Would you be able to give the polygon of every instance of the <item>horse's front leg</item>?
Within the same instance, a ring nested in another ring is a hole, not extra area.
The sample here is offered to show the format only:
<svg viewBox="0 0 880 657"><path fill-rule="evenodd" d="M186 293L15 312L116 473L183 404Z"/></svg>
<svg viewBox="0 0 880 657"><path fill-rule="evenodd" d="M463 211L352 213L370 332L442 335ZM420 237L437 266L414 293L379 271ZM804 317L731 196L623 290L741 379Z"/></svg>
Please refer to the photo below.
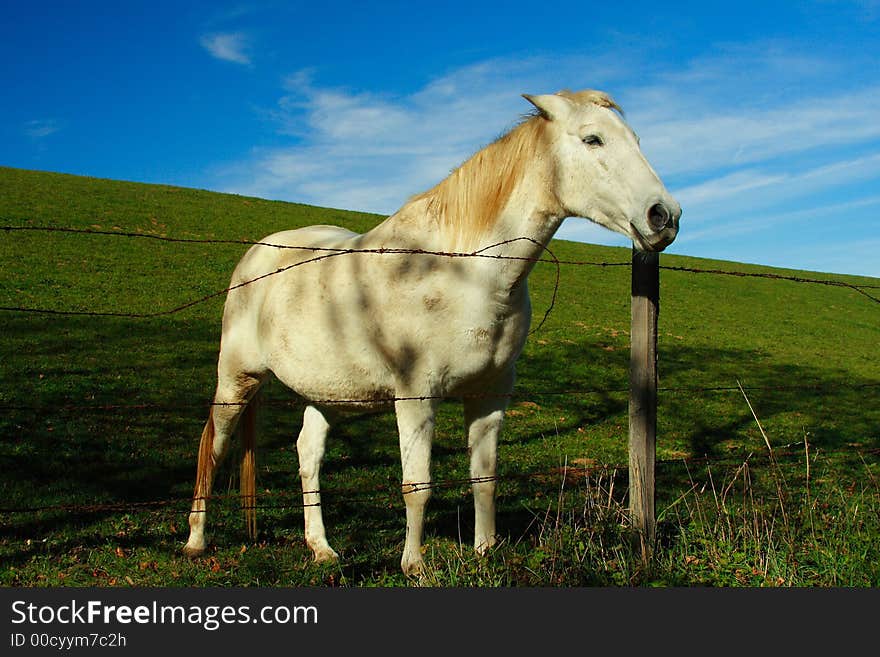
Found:
<svg viewBox="0 0 880 657"><path fill-rule="evenodd" d="M470 472L475 510L475 527L474 546L477 553L483 554L497 542L496 533L496 516L495 507L497 444L503 422L504 413L509 402L509 390L497 394L464 399L464 408L470 458Z"/></svg>
<svg viewBox="0 0 880 657"><path fill-rule="evenodd" d="M399 433L402 468L402 491L406 508L406 536L401 565L405 575L416 575L422 572L424 566L421 551L425 506L431 494L431 482L430 469L431 449L434 433L436 403L432 400L400 400L395 403L395 408Z"/></svg>

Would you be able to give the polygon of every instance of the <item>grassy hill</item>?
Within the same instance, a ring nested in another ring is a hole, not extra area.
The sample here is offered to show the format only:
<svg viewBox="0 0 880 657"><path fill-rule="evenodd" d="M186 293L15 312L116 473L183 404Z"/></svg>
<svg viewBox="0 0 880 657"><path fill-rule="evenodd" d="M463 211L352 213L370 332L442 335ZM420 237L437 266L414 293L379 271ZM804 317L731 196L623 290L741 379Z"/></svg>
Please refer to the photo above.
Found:
<svg viewBox="0 0 880 657"><path fill-rule="evenodd" d="M663 270L661 283L658 501L662 546L650 568L643 569L627 544L621 520L625 507L626 474L614 467L626 463L629 268L562 264L558 298L545 324L531 337L518 368L518 384L500 448L499 529L506 541L487 561L470 556L472 509L466 484L440 486L428 506L429 583L448 585L562 584L880 585L878 454L880 447L879 362L880 305L850 289L759 278L746 278ZM300 410L280 384L269 385L260 421L258 489L263 493L258 543L248 543L235 499L217 501L211 510L208 557L190 562L181 555L198 438L213 388L222 295L179 312L156 318L0 312L0 468L0 585L395 585L406 583L397 568L403 539L403 506L396 488L399 464L393 416L356 416L339 425L331 437L322 485L329 540L343 557L337 566L314 567L303 542L295 448ZM97 234L0 231L0 307L149 315L223 290L245 244L168 242L129 236L135 234L184 239L255 240L280 229L327 222L363 232L382 218L373 215L178 188L0 168L0 226L88 229ZM433 470L435 480L452 482L467 477L467 455L458 406L450 401L441 411ZM663 254L660 265L789 275L877 286L877 279L795 272ZM562 261L628 262L629 250L556 241L550 247ZM530 279L536 325L551 303L556 273L553 263L540 263ZM236 492L235 453L218 478L217 493ZM767 437L766 442L736 382L741 382Z"/></svg>

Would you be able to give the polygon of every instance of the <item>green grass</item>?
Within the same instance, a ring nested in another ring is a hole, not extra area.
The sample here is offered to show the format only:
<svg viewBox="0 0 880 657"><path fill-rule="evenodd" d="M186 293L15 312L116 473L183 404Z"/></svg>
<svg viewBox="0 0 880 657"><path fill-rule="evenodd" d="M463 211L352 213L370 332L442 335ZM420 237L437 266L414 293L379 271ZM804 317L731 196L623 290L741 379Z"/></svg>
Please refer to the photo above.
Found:
<svg viewBox="0 0 880 657"><path fill-rule="evenodd" d="M880 447L879 362L880 305L849 289L773 280L662 271L659 345L661 388L658 427L658 545L651 563L644 565L626 530L626 472L609 466L627 463L627 385L629 337L629 268L562 265L557 301L545 325L531 337L518 367L518 384L500 448L499 529L504 541L486 560L472 556L472 504L465 484L439 487L430 502L426 538L427 584L450 586L582 585L880 586L878 456ZM322 484L329 539L343 558L337 566L315 566L303 542L295 447L300 411L280 384L269 384L260 418L258 490L262 491L258 542L248 542L235 498L219 500L211 508L208 555L193 561L181 556L198 439L213 389L222 296L170 316L142 319L1 312L0 350L0 509L74 505L74 509L0 513L0 585L142 586L285 585L409 586L399 571L404 525L394 420L390 415L356 415L339 424L331 436ZM133 237L4 231L0 236L0 306L129 313L165 310L223 289L246 246L169 243ZM254 240L280 229L318 223L338 224L362 232L381 219L372 215L183 189L0 168L0 225L53 226L197 239ZM433 466L434 480L449 481L467 477L467 456L459 407L450 402L441 408ZM661 265L780 273L878 286L877 279L774 270L756 266L663 255ZM550 248L562 260L627 262L628 250L556 241ZM536 324L550 304L556 268L542 262L530 281ZM218 475L217 493L237 492L235 453ZM772 457L744 397L735 387L741 382L773 449ZM165 506L136 506L156 500L180 500ZM581 469L562 476L565 464Z"/></svg>

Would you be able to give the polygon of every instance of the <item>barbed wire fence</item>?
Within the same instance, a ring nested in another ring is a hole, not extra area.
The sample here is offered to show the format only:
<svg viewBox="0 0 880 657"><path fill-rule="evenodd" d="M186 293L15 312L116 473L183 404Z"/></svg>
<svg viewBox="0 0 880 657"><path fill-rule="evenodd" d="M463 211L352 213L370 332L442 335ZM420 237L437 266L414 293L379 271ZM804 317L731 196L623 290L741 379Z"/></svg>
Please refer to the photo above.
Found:
<svg viewBox="0 0 880 657"><path fill-rule="evenodd" d="M306 252L311 256L241 283L223 288L176 305L147 312L89 310L7 305L0 306L0 312L65 316L107 317L137 320L171 316L222 296L233 290L308 264L345 255L411 255L454 258L477 258L501 260L518 260L553 264L556 268L555 282L549 305L541 321L533 332L543 326L556 303L561 266L586 266L604 268L629 268L633 263L559 259L544 245L542 257L528 258L486 252L527 238L506 240L469 253L395 248L351 249L275 244L270 242L239 239L180 238L147 233L61 227L2 225L0 230L8 235L26 232L140 239L179 244L206 245L262 246ZM146 511L190 514L193 498L188 496L163 499L85 504L12 505L0 506L0 515L11 515L56 512L80 514ZM880 285L770 273L660 265L659 269L692 274L764 279L847 289L855 292L870 302L880 303L880 298L873 293ZM529 480L553 476L588 475L595 472L614 472L626 470L630 464L603 464L592 466L565 466L551 470L511 473L485 478L459 478L409 484L407 491L467 486L484 481ZM378 485L370 489L347 487L325 488L320 491L265 491L257 493L257 508L296 509L318 504L305 504L295 499L310 493L347 497L363 495L401 495L401 485ZM869 389L880 387L880 382L827 384L817 383L765 386L747 386L735 385L659 387L657 391L666 394L685 394L766 391L826 391L830 388ZM214 402L53 404L51 410L57 413L102 413L142 411L170 412L230 404ZM290 406L312 403L325 406L387 403L409 400L458 400L462 397L424 396L338 400L265 400L260 404ZM572 396L631 392L629 387L517 391L504 396L519 397ZM803 456L804 441L775 446L774 457ZM46 404L0 404L0 412L46 412ZM708 455L656 461L658 465L709 462ZM710 459L712 463L734 465L744 462L742 456ZM238 498L238 494L213 494L207 499L216 500ZM880 455L880 449L861 449L860 454Z"/></svg>
<svg viewBox="0 0 880 657"><path fill-rule="evenodd" d="M419 491L469 486L476 483L533 480L582 478L594 474L627 472L628 464L615 463L590 465L564 465L552 468L482 477L467 477L436 480L407 484L407 491L402 491L400 485L377 485L370 487L333 487L302 491L273 491L265 490L256 494L258 500L283 500L279 503L258 504L248 507L259 509L299 509L320 506L320 502L304 503L295 499L305 495L318 494L348 499L366 496L385 496L393 498ZM199 497L185 496L151 500L84 504L52 504L25 506L0 506L0 514L12 515L51 512L61 512L71 514L129 513L137 511L158 511L186 515L193 513L191 506L194 501L201 500L212 501L239 500L238 493L218 493L208 496ZM666 466L701 464L720 466L740 466L744 463L752 461L755 453L751 452L744 457L712 457L705 455L658 460L656 464ZM781 445L776 445L773 450L773 459L804 458L804 441L797 441ZM859 455L880 455L880 448L859 449ZM834 454L835 450L823 450L827 454Z"/></svg>
<svg viewBox="0 0 880 657"><path fill-rule="evenodd" d="M0 306L0 311L28 313L147 319L173 315L226 294L231 291L302 266L338 256L355 254L398 255L422 255L439 257L526 261L535 263L549 262L557 266L557 274L553 297L547 313L551 312L558 288L560 266L631 267L631 262L616 262L573 260L560 260L545 246L541 245L550 258L534 258L485 253L487 251L522 240L535 241L524 237L501 241L473 252L453 252L419 249L391 248L337 248L280 244L256 240L245 240L194 238L178 238L146 233L53 227L2 225L0 229L6 233L35 232L118 237L173 243L211 245L265 246L278 249L309 252L320 254L277 269L241 283L223 288L169 308L145 312L71 310L16 306ZM880 299L865 290L880 289L880 285L858 284L830 279L820 279L761 272L750 272L661 265L660 269L681 272L750 278L758 278L839 287L853 290L873 302L880 304Z"/></svg>

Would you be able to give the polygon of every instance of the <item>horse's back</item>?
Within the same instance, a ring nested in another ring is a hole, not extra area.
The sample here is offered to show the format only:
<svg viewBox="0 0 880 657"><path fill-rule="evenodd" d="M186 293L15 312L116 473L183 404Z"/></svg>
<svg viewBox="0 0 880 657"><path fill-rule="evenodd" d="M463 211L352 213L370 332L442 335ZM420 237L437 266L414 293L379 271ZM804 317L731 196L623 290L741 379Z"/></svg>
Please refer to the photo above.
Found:
<svg viewBox="0 0 880 657"><path fill-rule="evenodd" d="M302 228L282 231L267 236L251 247L237 264L231 278L223 315L223 342L229 347L240 338L244 342L256 344L260 330L259 321L264 314L266 299L279 284L283 287L290 284L292 275L300 263L305 264L304 271L311 268L307 261L319 259L324 255L333 254L332 250L351 248L360 235L341 227L326 225L316 225Z"/></svg>
<svg viewBox="0 0 880 657"><path fill-rule="evenodd" d="M270 235L262 239L249 249L236 266L232 276L231 287L237 289L255 279L259 279L282 267L286 267L299 261L311 259L324 253L329 249L348 249L360 235L344 228L328 225L316 225L302 228L282 231Z"/></svg>
<svg viewBox="0 0 880 657"><path fill-rule="evenodd" d="M275 233L261 240L262 244L289 246L317 246L328 244L342 243L357 238L359 234L339 226L331 225L313 225L301 228L287 230Z"/></svg>
<svg viewBox="0 0 880 657"><path fill-rule="evenodd" d="M267 250L278 252L297 251L307 254L313 250L328 248L346 248L361 235L339 226L327 225L314 225L301 228L277 232L262 239L251 251L257 252Z"/></svg>

